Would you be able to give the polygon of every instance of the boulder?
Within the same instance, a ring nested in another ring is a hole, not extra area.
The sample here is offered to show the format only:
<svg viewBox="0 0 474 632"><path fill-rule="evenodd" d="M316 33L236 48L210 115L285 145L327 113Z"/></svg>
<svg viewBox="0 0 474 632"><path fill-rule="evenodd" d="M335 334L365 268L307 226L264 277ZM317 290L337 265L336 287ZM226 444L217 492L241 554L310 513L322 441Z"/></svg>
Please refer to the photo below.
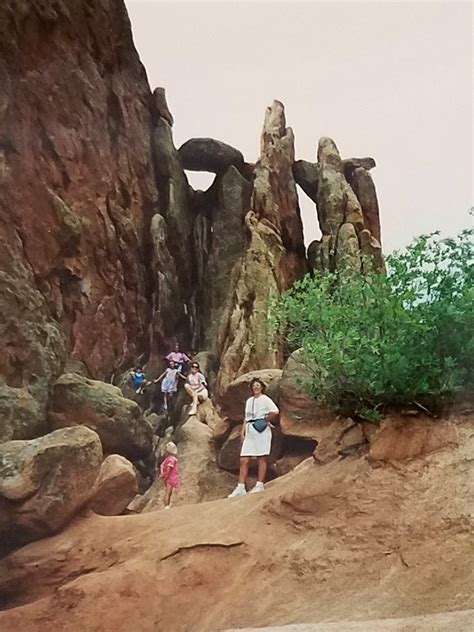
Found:
<svg viewBox="0 0 474 632"><path fill-rule="evenodd" d="M46 433L47 429L46 416L44 408L29 392L26 388L13 388L0 381L0 442L22 439L31 439Z"/></svg>
<svg viewBox="0 0 474 632"><path fill-rule="evenodd" d="M360 167L368 171L376 167L376 161L371 157L366 157L362 158L356 158L344 159L342 162L344 172L346 179L350 182L351 177L354 170Z"/></svg>
<svg viewBox="0 0 474 632"><path fill-rule="evenodd" d="M312 201L316 202L317 198L318 178L318 167L317 163L313 163L303 160L297 160L293 166L293 174L296 184L298 184L309 197Z"/></svg>
<svg viewBox="0 0 474 632"><path fill-rule="evenodd" d="M188 418L184 424L179 430L175 439L178 445L178 455L181 478L181 485L179 491L173 495L172 504L178 506L198 503L225 497L228 493L235 479L229 475L224 475L217 466L213 437L211 428L200 422L197 417L193 416ZM135 513L153 511L163 507L163 499L164 487L157 469L157 475L151 487L143 496L135 499L129 507ZM171 439L167 438L166 442Z"/></svg>
<svg viewBox="0 0 474 632"><path fill-rule="evenodd" d="M375 185L371 174L364 167L357 167L352 171L349 182L357 197L361 206L364 217L364 222L366 229L368 229L373 237L380 243L381 241L380 217L378 200Z"/></svg>
<svg viewBox="0 0 474 632"><path fill-rule="evenodd" d="M153 430L144 417L137 403L123 397L120 389L112 385L86 378L76 374L64 374L54 384L48 412L49 423L52 429L79 425L86 426L96 431L100 438L106 454L120 454L132 460L148 456L151 451Z"/></svg>
<svg viewBox="0 0 474 632"><path fill-rule="evenodd" d="M306 366L302 352L299 350L292 353L285 364L281 377L279 402L280 412L280 425L283 433L289 435L317 439L318 425L323 420L329 420L333 421L335 417L319 402L309 395L306 388L312 377L311 370Z"/></svg>
<svg viewBox="0 0 474 632"><path fill-rule="evenodd" d="M214 406L213 402L209 399L198 406L196 418L202 423L208 426L212 433L212 437L215 441L219 442L223 441L230 432L233 425L227 418L222 418L218 413Z"/></svg>
<svg viewBox="0 0 474 632"><path fill-rule="evenodd" d="M99 475L96 481L91 495L92 499L89 506L96 513L102 515L120 515L138 492L137 476L133 466L128 460L118 454L113 454L108 456L102 463Z"/></svg>
<svg viewBox="0 0 474 632"><path fill-rule="evenodd" d="M242 442L240 437L241 425L233 428L230 434L220 449L218 455L218 464L220 468L232 472L237 472L239 468L240 453ZM268 459L269 466L274 467L278 459L282 456L283 442L283 437L279 428L272 428L272 440L271 453ZM254 467L255 458L251 460L251 468Z"/></svg>
<svg viewBox="0 0 474 632"><path fill-rule="evenodd" d="M243 374L231 382L225 390L219 400L220 408L224 415L228 417L231 421L241 422L244 416L245 402L252 394L250 388L251 379L257 378L261 379L267 386L266 394L278 404L279 396L279 385L282 374L282 369L262 369Z"/></svg>
<svg viewBox="0 0 474 632"><path fill-rule="evenodd" d="M102 452L100 440L97 434L88 428L76 427L57 430L38 439L10 441L0 445L0 532L4 550L44 537L60 530L89 498L91 490L99 473L102 459Z"/></svg>
<svg viewBox="0 0 474 632"><path fill-rule="evenodd" d="M178 150L182 165L184 169L192 171L206 171L218 174L225 172L232 165L239 167L243 166L244 162L243 154L238 150L231 146L223 142L209 138L193 138L184 143Z"/></svg>

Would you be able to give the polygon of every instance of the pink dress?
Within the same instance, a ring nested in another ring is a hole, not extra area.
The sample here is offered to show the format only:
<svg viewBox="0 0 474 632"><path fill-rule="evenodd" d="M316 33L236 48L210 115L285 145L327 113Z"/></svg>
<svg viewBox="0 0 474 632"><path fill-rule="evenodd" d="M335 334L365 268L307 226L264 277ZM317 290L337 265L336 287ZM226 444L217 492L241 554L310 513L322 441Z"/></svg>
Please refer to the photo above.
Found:
<svg viewBox="0 0 474 632"><path fill-rule="evenodd" d="M161 478L164 480L165 484L169 485L174 488L178 489L180 485L180 480L178 460L174 455L168 455L161 464L160 469Z"/></svg>

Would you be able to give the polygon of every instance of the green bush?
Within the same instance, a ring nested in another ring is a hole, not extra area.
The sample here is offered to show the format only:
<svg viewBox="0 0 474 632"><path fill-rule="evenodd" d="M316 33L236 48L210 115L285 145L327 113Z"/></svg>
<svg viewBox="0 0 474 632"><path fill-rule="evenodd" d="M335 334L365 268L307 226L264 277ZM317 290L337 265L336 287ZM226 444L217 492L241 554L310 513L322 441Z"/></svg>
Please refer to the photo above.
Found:
<svg viewBox="0 0 474 632"><path fill-rule="evenodd" d="M311 372L312 380L305 386L313 396L327 402L335 411L375 419L388 404L406 404L415 401L426 406L438 405L458 392L472 391L474 378L474 343L473 230L464 230L454 239L440 239L438 233L417 238L405 251L387 257L387 274L370 272L362 276L348 270L307 275L275 302L274 321L285 337L290 351L301 347L304 360Z"/></svg>

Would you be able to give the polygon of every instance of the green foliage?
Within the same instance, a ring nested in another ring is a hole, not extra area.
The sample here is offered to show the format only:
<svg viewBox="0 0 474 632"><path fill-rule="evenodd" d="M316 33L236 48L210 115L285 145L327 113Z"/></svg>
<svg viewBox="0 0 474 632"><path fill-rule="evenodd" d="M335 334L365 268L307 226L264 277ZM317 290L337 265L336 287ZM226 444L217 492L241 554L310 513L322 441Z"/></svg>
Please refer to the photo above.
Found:
<svg viewBox="0 0 474 632"><path fill-rule="evenodd" d="M387 274L370 272L362 276L348 270L307 275L274 303L274 322L284 335L290 351L301 347L304 359L313 377L307 387L313 396L322 399L337 411L361 416L374 422L387 404L403 404L416 401L429 405L436 404L460 391L472 391L474 378L474 339L473 230L464 230L456 238L440 239L438 233L419 237L403 252L393 254L386 259Z"/></svg>

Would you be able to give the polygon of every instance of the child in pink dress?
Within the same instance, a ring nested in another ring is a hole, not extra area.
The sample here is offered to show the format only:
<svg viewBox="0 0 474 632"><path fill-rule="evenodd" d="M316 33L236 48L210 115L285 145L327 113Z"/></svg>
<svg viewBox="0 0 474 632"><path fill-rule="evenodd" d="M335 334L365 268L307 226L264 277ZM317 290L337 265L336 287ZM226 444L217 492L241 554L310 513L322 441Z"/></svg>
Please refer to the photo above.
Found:
<svg viewBox="0 0 474 632"><path fill-rule="evenodd" d="M170 508L171 498L173 490L177 490L180 485L180 478L177 454L178 451L175 443L169 442L166 446L166 451L167 455L161 464L160 469L160 475L166 487L164 501L165 509Z"/></svg>

